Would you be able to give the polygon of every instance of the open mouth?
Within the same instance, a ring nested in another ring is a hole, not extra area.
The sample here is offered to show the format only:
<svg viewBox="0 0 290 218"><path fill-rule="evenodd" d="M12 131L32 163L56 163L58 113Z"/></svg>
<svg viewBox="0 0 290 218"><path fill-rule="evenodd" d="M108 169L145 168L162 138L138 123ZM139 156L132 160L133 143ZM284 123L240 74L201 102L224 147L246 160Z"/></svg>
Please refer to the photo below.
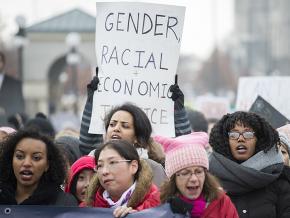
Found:
<svg viewBox="0 0 290 218"><path fill-rule="evenodd" d="M200 186L189 186L186 188L190 191L197 191L199 187Z"/></svg>
<svg viewBox="0 0 290 218"><path fill-rule="evenodd" d="M236 149L238 153L243 154L243 153L247 152L247 147L244 145L238 145Z"/></svg>
<svg viewBox="0 0 290 218"><path fill-rule="evenodd" d="M113 140L123 139L118 135L112 135L111 138Z"/></svg>
<svg viewBox="0 0 290 218"><path fill-rule="evenodd" d="M33 175L32 171L28 170L24 170L20 172L21 178L24 180L30 180L31 179Z"/></svg>

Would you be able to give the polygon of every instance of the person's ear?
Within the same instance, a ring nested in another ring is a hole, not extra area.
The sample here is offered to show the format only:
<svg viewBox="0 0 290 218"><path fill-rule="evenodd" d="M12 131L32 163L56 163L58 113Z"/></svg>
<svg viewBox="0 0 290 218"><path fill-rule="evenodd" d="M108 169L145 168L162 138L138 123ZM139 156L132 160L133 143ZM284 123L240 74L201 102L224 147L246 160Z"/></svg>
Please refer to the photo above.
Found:
<svg viewBox="0 0 290 218"><path fill-rule="evenodd" d="M138 162L137 160L132 160L130 165L130 169L132 174L135 175L138 170L139 167Z"/></svg>
<svg viewBox="0 0 290 218"><path fill-rule="evenodd" d="M47 163L47 165L45 169L45 173L48 171L49 167L49 163Z"/></svg>

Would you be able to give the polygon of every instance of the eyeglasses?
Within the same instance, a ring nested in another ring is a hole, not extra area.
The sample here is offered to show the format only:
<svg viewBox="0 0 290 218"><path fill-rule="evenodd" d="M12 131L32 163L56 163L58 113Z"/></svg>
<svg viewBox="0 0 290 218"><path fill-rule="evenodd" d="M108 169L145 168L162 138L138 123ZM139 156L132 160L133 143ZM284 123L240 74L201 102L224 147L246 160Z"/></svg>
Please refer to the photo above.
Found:
<svg viewBox="0 0 290 218"><path fill-rule="evenodd" d="M242 132L244 133L236 132L232 131L234 132L229 132L228 135L230 139L232 139L237 140L240 136L241 135L246 139L250 139L254 138L255 134L255 132L250 131Z"/></svg>
<svg viewBox="0 0 290 218"><path fill-rule="evenodd" d="M97 173L103 171L105 167L110 171L115 171L117 169L117 165L120 163L125 162L130 162L133 160L112 160L110 161L106 164L102 163L98 163L96 167L95 166L95 170Z"/></svg>
<svg viewBox="0 0 290 218"><path fill-rule="evenodd" d="M197 169L193 171L193 172L189 170L178 172L180 173L176 173L176 176L180 178L181 179L186 180L190 178L191 178L192 175L194 175L199 178L202 178L203 177L205 172L204 169Z"/></svg>

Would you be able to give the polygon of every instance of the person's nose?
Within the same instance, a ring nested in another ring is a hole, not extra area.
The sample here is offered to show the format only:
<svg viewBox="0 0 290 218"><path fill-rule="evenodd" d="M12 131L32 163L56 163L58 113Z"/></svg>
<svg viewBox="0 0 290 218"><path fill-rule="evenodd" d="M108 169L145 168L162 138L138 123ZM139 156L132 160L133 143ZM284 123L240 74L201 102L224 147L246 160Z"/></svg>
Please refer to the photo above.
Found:
<svg viewBox="0 0 290 218"><path fill-rule="evenodd" d="M27 167L31 166L31 158L27 157L25 157L23 161L23 166Z"/></svg>
<svg viewBox="0 0 290 218"><path fill-rule="evenodd" d="M107 175L108 174L110 170L109 171L108 165L104 165L102 168L101 174L103 175Z"/></svg>
<svg viewBox="0 0 290 218"><path fill-rule="evenodd" d="M245 139L243 135L244 134L240 134L237 140L240 141L245 141Z"/></svg>
<svg viewBox="0 0 290 218"><path fill-rule="evenodd" d="M194 182L196 182L198 179L197 175L195 173L191 173L190 178L189 176L189 181Z"/></svg>
<svg viewBox="0 0 290 218"><path fill-rule="evenodd" d="M120 124L116 124L114 127L113 131L116 132L120 132Z"/></svg>
<svg viewBox="0 0 290 218"><path fill-rule="evenodd" d="M87 188L88 187L90 182L90 178L86 178L85 183L85 188Z"/></svg>

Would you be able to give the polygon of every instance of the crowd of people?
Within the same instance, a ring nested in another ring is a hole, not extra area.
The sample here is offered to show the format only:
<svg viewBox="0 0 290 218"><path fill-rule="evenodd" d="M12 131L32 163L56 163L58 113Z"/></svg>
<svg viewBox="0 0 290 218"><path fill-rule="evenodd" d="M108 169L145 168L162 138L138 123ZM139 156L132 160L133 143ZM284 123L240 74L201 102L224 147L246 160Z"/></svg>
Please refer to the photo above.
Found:
<svg viewBox="0 0 290 218"><path fill-rule="evenodd" d="M239 111L225 115L215 123L212 129L208 129L208 123L202 113L192 111L184 107L184 96L176 83L170 87L174 104L175 137L171 138L152 133L152 126L144 111L133 103L124 103L111 109L104 119L105 135L89 134L89 127L92 116L92 99L99 82L96 75L88 86L88 97L85 105L79 130L66 129L56 132L48 118L41 112L18 127L0 126L0 205L51 205L58 206L112 208L114 217L121 217L167 203L173 213L181 214L185 217L221 217L225 218L248 217L252 218L267 217L290 217L290 172L289 168L290 124L274 129L269 122L255 113Z"/></svg>

